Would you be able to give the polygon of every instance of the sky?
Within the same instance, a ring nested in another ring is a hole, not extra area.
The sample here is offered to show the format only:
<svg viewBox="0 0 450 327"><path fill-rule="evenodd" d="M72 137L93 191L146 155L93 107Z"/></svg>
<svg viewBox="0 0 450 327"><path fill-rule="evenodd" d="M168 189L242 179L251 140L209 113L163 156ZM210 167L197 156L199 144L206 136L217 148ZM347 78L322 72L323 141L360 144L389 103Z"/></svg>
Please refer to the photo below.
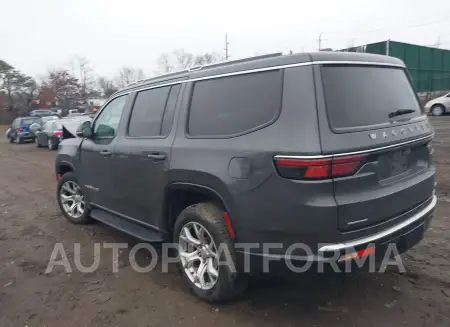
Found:
<svg viewBox="0 0 450 327"><path fill-rule="evenodd" d="M441 48L450 48L450 0L307 0L279 0L275 1L233 0L167 0L163 1L151 0L0 0L0 58L27 74L40 79L50 70L58 68L71 68L71 63L78 57L87 58L95 75L113 77L120 67L126 66L144 69L145 74L152 76L157 69L157 59L161 53L181 49L193 53L216 52L224 54L225 34L228 34L230 60L266 53L313 51L318 50L318 37L322 33L322 48L343 49L352 44L359 45L390 39L398 41L427 45L439 43Z"/></svg>

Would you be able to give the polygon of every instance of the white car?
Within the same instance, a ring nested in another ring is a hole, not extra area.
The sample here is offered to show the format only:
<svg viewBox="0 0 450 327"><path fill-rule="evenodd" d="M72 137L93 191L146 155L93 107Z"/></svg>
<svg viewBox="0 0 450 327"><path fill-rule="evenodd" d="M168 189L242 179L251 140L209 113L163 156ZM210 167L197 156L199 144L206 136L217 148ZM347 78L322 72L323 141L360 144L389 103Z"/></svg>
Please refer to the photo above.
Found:
<svg viewBox="0 0 450 327"><path fill-rule="evenodd" d="M445 95L431 100L425 104L425 110L430 113L434 116L440 116L447 112L448 111L450 111L450 93L449 93Z"/></svg>

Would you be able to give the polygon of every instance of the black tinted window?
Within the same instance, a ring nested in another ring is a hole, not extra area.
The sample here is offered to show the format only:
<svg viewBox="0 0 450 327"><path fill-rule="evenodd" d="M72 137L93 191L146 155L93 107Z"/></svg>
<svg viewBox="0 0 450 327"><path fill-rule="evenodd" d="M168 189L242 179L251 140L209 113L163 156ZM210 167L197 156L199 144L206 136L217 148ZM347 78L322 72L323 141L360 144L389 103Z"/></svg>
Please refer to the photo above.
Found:
<svg viewBox="0 0 450 327"><path fill-rule="evenodd" d="M130 119L129 128L129 135L133 137L154 136L160 135L161 124L170 89L170 87L163 87L142 91L137 94Z"/></svg>
<svg viewBox="0 0 450 327"><path fill-rule="evenodd" d="M171 87L171 88L169 96L164 114L163 120L161 128L161 135L165 136L169 134L172 126L175 109L176 104L179 92L181 85L175 85Z"/></svg>
<svg viewBox="0 0 450 327"><path fill-rule="evenodd" d="M413 89L403 69L397 68L362 66L323 66L322 71L322 77L329 122L333 128L350 128L381 124L396 120L413 118L422 114L421 110ZM389 114L399 110L414 110L414 112L389 118Z"/></svg>
<svg viewBox="0 0 450 327"><path fill-rule="evenodd" d="M191 101L189 123L189 135L231 135L244 132L265 124L273 120L278 114L281 104L282 82L282 71L270 71L260 73L248 74L202 81L195 83Z"/></svg>

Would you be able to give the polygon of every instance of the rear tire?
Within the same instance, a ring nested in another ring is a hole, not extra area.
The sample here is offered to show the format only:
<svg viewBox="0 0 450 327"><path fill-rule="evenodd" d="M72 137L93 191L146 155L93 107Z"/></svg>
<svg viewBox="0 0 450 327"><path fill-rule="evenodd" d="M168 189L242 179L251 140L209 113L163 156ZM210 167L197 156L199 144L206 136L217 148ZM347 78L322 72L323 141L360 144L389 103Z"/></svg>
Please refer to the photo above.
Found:
<svg viewBox="0 0 450 327"><path fill-rule="evenodd" d="M39 142L37 137L35 137L35 141L34 139L37 148L38 148L42 147Z"/></svg>
<svg viewBox="0 0 450 327"><path fill-rule="evenodd" d="M23 139L21 138L19 137L21 136L16 136L16 144L22 144L23 143Z"/></svg>
<svg viewBox="0 0 450 327"><path fill-rule="evenodd" d="M445 109L444 106L440 105L435 105L431 108L431 112L433 116L441 116L445 113Z"/></svg>
<svg viewBox="0 0 450 327"><path fill-rule="evenodd" d="M10 135L9 138L10 143L13 143L14 141L14 140Z"/></svg>
<svg viewBox="0 0 450 327"><path fill-rule="evenodd" d="M184 209L177 218L174 229L174 242L178 242L178 249L186 253L192 254L199 253L198 258L191 261L196 263L188 263L185 258L185 267L180 259L178 264L181 275L192 291L197 297L207 302L214 303L222 303L230 300L236 297L246 289L247 285L246 277L240 273L237 264L234 243L229 233L223 217L224 212L215 205L211 203L201 203L192 205ZM185 228L192 228L195 227L206 230L197 240L203 239L204 243L192 247L191 252L185 251L182 247L191 242L186 242L186 233ZM217 262L214 261L214 256L210 257L201 250L206 243L206 253L211 247L212 243L217 250L216 253L220 262L224 263L231 260L235 268L224 264L216 266ZM206 267L203 274L201 274L204 288L198 277L199 275L200 267L204 262ZM213 260L215 269L209 268L210 259ZM230 258L226 257L227 251L219 250L225 248L229 249ZM208 277L205 283L205 272ZM211 270L215 273L210 274Z"/></svg>
<svg viewBox="0 0 450 327"><path fill-rule="evenodd" d="M90 222L90 209L79 184L75 174L72 172L68 172L61 176L58 182L57 189L57 201L62 213L66 219L72 223L77 224L86 224ZM76 204L73 211L70 210L73 204ZM73 200L67 200L67 198L72 196ZM80 211L82 207L83 212L80 215ZM79 205L77 204L83 202L83 205Z"/></svg>

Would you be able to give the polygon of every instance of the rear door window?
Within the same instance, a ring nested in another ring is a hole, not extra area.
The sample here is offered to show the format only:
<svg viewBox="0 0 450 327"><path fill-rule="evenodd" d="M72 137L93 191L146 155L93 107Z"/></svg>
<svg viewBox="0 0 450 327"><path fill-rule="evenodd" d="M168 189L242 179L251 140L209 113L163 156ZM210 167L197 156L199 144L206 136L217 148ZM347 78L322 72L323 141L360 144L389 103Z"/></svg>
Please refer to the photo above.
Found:
<svg viewBox="0 0 450 327"><path fill-rule="evenodd" d="M321 68L322 80L329 122L332 128L338 131L343 131L371 127L388 124L403 120L407 120L421 116L422 112L413 88L403 68L348 65L326 65ZM391 116L389 115L397 112L397 115Z"/></svg>
<svg viewBox="0 0 450 327"><path fill-rule="evenodd" d="M231 136L251 131L264 126L275 120L279 113L281 107L282 85L282 72L278 70L240 75L196 82L193 87L188 124L188 133L192 136Z"/></svg>
<svg viewBox="0 0 450 327"><path fill-rule="evenodd" d="M149 137L161 135L161 126L166 105L171 87L168 86L141 91L137 93L130 119L128 131L129 136L134 137Z"/></svg>

